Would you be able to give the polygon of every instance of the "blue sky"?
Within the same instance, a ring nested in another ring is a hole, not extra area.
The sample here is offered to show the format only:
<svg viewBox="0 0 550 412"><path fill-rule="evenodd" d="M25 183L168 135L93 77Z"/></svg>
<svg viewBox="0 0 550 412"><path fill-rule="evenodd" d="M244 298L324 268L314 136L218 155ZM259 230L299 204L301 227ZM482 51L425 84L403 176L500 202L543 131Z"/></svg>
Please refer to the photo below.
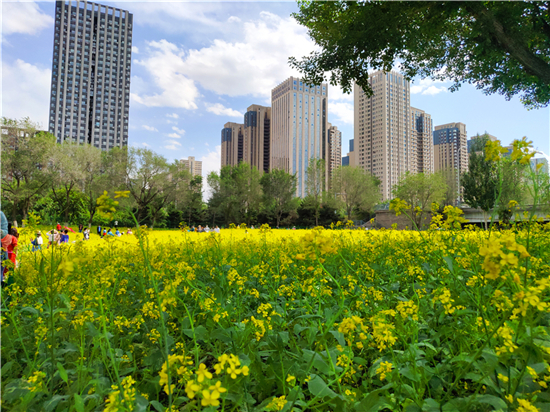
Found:
<svg viewBox="0 0 550 412"><path fill-rule="evenodd" d="M299 75L288 67L288 56L306 56L314 47L305 29L297 24L289 14L298 10L295 2L105 2L101 3L129 10L134 16L129 143L134 146L149 147L170 160L194 156L203 162L203 174L220 168L220 131L226 121L241 122L247 107L253 104L270 105L270 90L291 75ZM54 24L54 2L10 2L2 1L2 116L17 118L27 116L46 126L49 100ZM431 114L434 125L455 122L465 122L469 136L485 132L495 135L506 145L526 135L540 151L550 154L550 108L527 111L517 98L507 101L500 95L487 96L473 86L465 85L457 92L452 93L447 90L451 84L416 78L411 88L411 105ZM353 95L345 95L335 86L329 90L329 121L342 131L342 154L347 154L349 139L353 138Z"/></svg>

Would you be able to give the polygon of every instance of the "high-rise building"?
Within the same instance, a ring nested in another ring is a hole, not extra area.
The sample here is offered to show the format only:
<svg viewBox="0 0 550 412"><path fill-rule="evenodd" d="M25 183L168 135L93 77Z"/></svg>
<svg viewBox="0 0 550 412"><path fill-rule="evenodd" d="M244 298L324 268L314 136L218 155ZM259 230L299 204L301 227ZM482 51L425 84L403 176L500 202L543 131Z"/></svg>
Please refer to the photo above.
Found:
<svg viewBox="0 0 550 412"><path fill-rule="evenodd" d="M349 151L346 156L342 158L342 166L356 166L355 161L356 161L354 149L354 139L350 139L349 142Z"/></svg>
<svg viewBox="0 0 550 412"><path fill-rule="evenodd" d="M269 172L270 168L270 141L271 119L271 108L259 105L252 105L248 108L244 118L243 161L263 172Z"/></svg>
<svg viewBox="0 0 550 412"><path fill-rule="evenodd" d="M467 170L468 166L467 141L466 125L459 122L457 123L452 123L436 126L433 133L434 153L434 167L435 171L450 169L455 169L460 173Z"/></svg>
<svg viewBox="0 0 550 412"><path fill-rule="evenodd" d="M413 107L411 107L411 120L412 124L411 133L411 139L416 145L416 157L415 161L416 165L416 172L421 173L432 173L434 170L434 159L433 126L431 116L424 111Z"/></svg>
<svg viewBox="0 0 550 412"><path fill-rule="evenodd" d="M57 137L58 143L68 139L78 143L88 143L104 150L128 145L128 127L133 16L129 11L85 1L68 0L55 2L55 27L49 119L49 131Z"/></svg>
<svg viewBox="0 0 550 412"><path fill-rule="evenodd" d="M328 152L327 163L329 180L333 175L334 170L342 165L341 137L341 131L338 130L337 126L333 126L331 123L327 123L328 129Z"/></svg>
<svg viewBox="0 0 550 412"><path fill-rule="evenodd" d="M319 86L305 84L299 78L290 77L272 90L271 154L270 169L279 168L297 176L297 196L305 198L307 177L306 172L310 159L328 159L328 87L325 83ZM328 166L325 181L328 183Z"/></svg>
<svg viewBox="0 0 550 412"><path fill-rule="evenodd" d="M183 168L184 168L190 172L192 176L201 176L202 174L202 161L196 161L194 156L189 156L188 159L181 159L180 162Z"/></svg>
<svg viewBox="0 0 550 412"><path fill-rule="evenodd" d="M386 73L382 71L377 71L369 75L369 83L375 93L369 98L360 86L354 85L354 121L355 163L379 178L381 182L380 188L383 200L392 198L392 188L406 171L417 172L417 143L411 136L410 82L402 75L393 71Z"/></svg>
<svg viewBox="0 0 550 412"><path fill-rule="evenodd" d="M228 166L226 165L234 166L238 165L243 159L243 155L244 125L242 124L231 122L227 122L221 132L221 166Z"/></svg>
<svg viewBox="0 0 550 412"><path fill-rule="evenodd" d="M462 172L467 171L468 167L468 151L466 125L459 122L457 123L452 123L436 126L433 133L434 149L434 171L443 173L450 188L455 187L457 205L461 200L461 191L462 193L460 178Z"/></svg>

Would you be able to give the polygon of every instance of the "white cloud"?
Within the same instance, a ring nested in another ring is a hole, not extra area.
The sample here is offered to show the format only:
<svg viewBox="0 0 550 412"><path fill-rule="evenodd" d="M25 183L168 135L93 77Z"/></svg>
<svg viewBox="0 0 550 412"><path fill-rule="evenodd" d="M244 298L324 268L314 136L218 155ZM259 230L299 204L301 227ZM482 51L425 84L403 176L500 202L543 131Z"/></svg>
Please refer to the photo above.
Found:
<svg viewBox="0 0 550 412"><path fill-rule="evenodd" d="M175 150L179 150L181 146L181 143L175 140L168 140L165 142L169 144L167 145L165 145L164 148L175 151Z"/></svg>
<svg viewBox="0 0 550 412"><path fill-rule="evenodd" d="M447 91L447 86L442 86L447 83L449 83L444 81L434 80L427 78L423 79L416 81L412 82L410 89L411 94L435 95L439 93Z"/></svg>
<svg viewBox="0 0 550 412"><path fill-rule="evenodd" d="M353 102L354 97L353 92L353 88L351 92L351 93L348 94L344 93L340 86L334 86L329 84L328 87L328 93L329 101L332 102L336 100L339 101L346 101Z"/></svg>
<svg viewBox="0 0 550 412"><path fill-rule="evenodd" d="M337 102L330 102L328 107L329 115L330 116L334 115L336 118L333 122L331 118L331 123L336 126L339 126L339 123L341 123L353 125L354 119L354 108L353 103Z"/></svg>
<svg viewBox="0 0 550 412"><path fill-rule="evenodd" d="M221 115L231 117L243 117L243 114L233 109L224 107L222 104L218 103L215 104L207 106L207 111L213 113L217 115Z"/></svg>
<svg viewBox="0 0 550 412"><path fill-rule="evenodd" d="M179 134L175 133L172 133L168 134L168 137L178 139L182 138L181 137Z"/></svg>
<svg viewBox="0 0 550 412"><path fill-rule="evenodd" d="M52 27L54 23L54 19L41 11L37 3L33 2L24 2L20 1L14 2L10 2L2 1L2 31L4 35L16 34L23 34L36 35L45 28Z"/></svg>
<svg viewBox="0 0 550 412"><path fill-rule="evenodd" d="M213 171L219 172L221 165L221 145L216 145L214 151L210 151L207 155L201 157L202 164L203 186L205 188L204 197L205 201L209 199L211 194L211 188L207 184L206 180L209 173Z"/></svg>
<svg viewBox="0 0 550 412"><path fill-rule="evenodd" d="M205 146L209 146L209 144L207 143L205 143Z"/></svg>
<svg viewBox="0 0 550 412"><path fill-rule="evenodd" d="M177 141L173 140L168 140L165 142L173 145L181 146L181 143Z"/></svg>
<svg viewBox="0 0 550 412"><path fill-rule="evenodd" d="M146 130L153 132L158 132L158 130L154 127L146 125L141 126Z"/></svg>
<svg viewBox="0 0 550 412"><path fill-rule="evenodd" d="M288 66L288 57L294 56L299 58L310 53L314 49L314 45L308 36L305 28L301 26L291 17L281 17L268 12L261 12L259 20L242 23L243 41L233 43L220 39L214 40L211 46L196 50L189 50L183 66L184 73L210 91L231 96L248 95L263 97L270 95L271 89L291 75L299 74Z"/></svg>
<svg viewBox="0 0 550 412"><path fill-rule="evenodd" d="M179 118L179 115L175 113L170 113L172 114L166 114L166 117L177 119Z"/></svg>
<svg viewBox="0 0 550 412"><path fill-rule="evenodd" d="M166 40L148 42L146 51L141 51L142 60L134 60L135 64L143 66L149 73L157 90L153 93L133 92L132 97L133 101L149 106L174 107L189 109L196 109L200 94L196 86L197 83L207 90L220 94L232 96L251 95L255 97L266 99L270 98L271 89L291 75L300 75L289 67L287 59L291 56L302 57L314 50L314 44L310 39L305 28L301 26L291 17L281 17L268 12L261 12L257 19L239 24L241 40L232 42L222 39L214 39L208 47L186 50L177 45ZM237 111L225 108L220 105L214 105L207 109L213 113L233 117L242 116Z"/></svg>
<svg viewBox="0 0 550 412"><path fill-rule="evenodd" d="M150 145L144 142L143 141L142 145L147 148L152 146L150 146Z"/></svg>
<svg viewBox="0 0 550 412"><path fill-rule="evenodd" d="M132 46L132 53L135 54L139 54L139 48L136 46Z"/></svg>
<svg viewBox="0 0 550 412"><path fill-rule="evenodd" d="M178 134L183 135L185 134L185 130L183 129L179 129L178 127L174 126L173 125L172 130L173 130L178 133Z"/></svg>
<svg viewBox="0 0 550 412"><path fill-rule="evenodd" d="M134 63L143 66L153 79L155 85L161 92L149 95L139 95L135 93L131 94L134 101L149 107L172 107L188 109L197 109L195 101L199 96L199 92L193 81L183 73L186 73L184 59L185 53L175 45L165 40L148 42L148 56L142 60L134 60Z"/></svg>
<svg viewBox="0 0 550 412"><path fill-rule="evenodd" d="M441 92L445 92L448 90L445 88L441 87L437 87L432 85L422 92L423 95L435 95Z"/></svg>
<svg viewBox="0 0 550 412"><path fill-rule="evenodd" d="M2 83L3 87L2 94L2 115L11 118L17 118L28 117L33 121L39 123L42 129L48 129L48 111L50 94L51 76L51 69L44 69L26 62L18 58L13 64L7 62L3 62L3 66ZM6 21L6 15L2 20ZM6 6L5 2L2 7Z"/></svg>
<svg viewBox="0 0 550 412"><path fill-rule="evenodd" d="M230 16L227 20L228 23L240 23L241 21L241 19L239 17L235 16Z"/></svg>

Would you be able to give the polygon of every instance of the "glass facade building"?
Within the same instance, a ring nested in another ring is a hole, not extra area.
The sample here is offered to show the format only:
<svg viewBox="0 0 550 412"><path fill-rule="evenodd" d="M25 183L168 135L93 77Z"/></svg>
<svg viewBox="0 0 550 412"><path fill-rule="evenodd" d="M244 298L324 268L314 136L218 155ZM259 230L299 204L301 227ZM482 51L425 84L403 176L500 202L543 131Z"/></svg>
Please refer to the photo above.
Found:
<svg viewBox="0 0 550 412"><path fill-rule="evenodd" d="M85 1L69 1L56 1L54 45L52 67L52 76L48 131L56 136L58 142L69 141L77 143L87 143L104 150L127 146L128 140L132 35L133 17L128 11Z"/></svg>

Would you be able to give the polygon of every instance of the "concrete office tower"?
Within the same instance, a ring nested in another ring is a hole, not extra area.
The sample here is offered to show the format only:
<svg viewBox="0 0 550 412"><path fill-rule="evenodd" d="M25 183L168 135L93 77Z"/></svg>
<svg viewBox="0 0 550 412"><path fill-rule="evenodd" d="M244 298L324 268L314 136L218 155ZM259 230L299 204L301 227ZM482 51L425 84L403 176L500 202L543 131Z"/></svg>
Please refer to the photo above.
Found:
<svg viewBox="0 0 550 412"><path fill-rule="evenodd" d="M232 122L227 122L221 132L221 144L222 148L221 152L221 167L228 165L235 166L243 160L243 147L244 133L243 135L244 125Z"/></svg>
<svg viewBox="0 0 550 412"><path fill-rule="evenodd" d="M259 105L252 105L248 108L244 118L243 161L255 167L259 170L265 172L269 172L270 168L270 141L271 119L271 108Z"/></svg>
<svg viewBox="0 0 550 412"><path fill-rule="evenodd" d="M406 171L416 172L417 168L416 156L417 150L416 142L411 137L410 83L400 74L393 71L386 73L382 71L377 71L369 75L369 82L374 92L372 97L368 98L360 86L354 85L354 125L355 163L379 178L381 182L380 188L383 200L392 199L392 188Z"/></svg>
<svg viewBox="0 0 550 412"><path fill-rule="evenodd" d="M291 77L272 90L272 111L271 154L270 169L279 168L297 176L297 196L306 197L306 172L310 159L328 159L328 88L326 83L319 86L306 85L299 78ZM328 183L328 166L325 181Z"/></svg>
<svg viewBox="0 0 550 412"><path fill-rule="evenodd" d="M327 161L328 173L329 179L332 178L334 170L342 165L341 135L341 131L338 130L337 126L333 126L331 123L327 123L328 129L328 163Z"/></svg>
<svg viewBox="0 0 550 412"><path fill-rule="evenodd" d="M71 1L56 1L54 45L49 120L49 132L55 135L59 143L65 140L81 143L88 143L104 150L128 145L128 122L130 95L130 77L133 17L128 11L85 1Z"/></svg>
<svg viewBox="0 0 550 412"><path fill-rule="evenodd" d="M433 134L433 126L431 116L422 110L411 107L411 121L412 125L411 130L411 139L416 145L416 172L431 173L434 171Z"/></svg>
<svg viewBox="0 0 550 412"><path fill-rule="evenodd" d="M202 174L202 161L196 161L194 156L189 156L188 159L182 159L181 158L180 163L184 168L190 172L192 176L201 176Z"/></svg>
<svg viewBox="0 0 550 412"><path fill-rule="evenodd" d="M467 141L466 125L462 123L449 123L442 125L436 126L433 133L434 151L434 167L435 171L439 171L449 169L456 169L459 173L467 170L468 166Z"/></svg>

